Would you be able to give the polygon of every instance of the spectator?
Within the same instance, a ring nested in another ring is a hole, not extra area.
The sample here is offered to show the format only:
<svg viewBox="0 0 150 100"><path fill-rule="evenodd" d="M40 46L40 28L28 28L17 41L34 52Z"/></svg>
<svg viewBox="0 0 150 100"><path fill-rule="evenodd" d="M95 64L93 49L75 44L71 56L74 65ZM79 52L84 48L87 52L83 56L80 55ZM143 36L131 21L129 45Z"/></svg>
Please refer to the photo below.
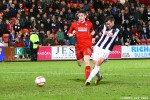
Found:
<svg viewBox="0 0 150 100"><path fill-rule="evenodd" d="M65 8L62 8L62 11L60 11L59 15L60 13L59 18L60 16L62 20L65 19L66 19L66 13L67 15Z"/></svg>
<svg viewBox="0 0 150 100"><path fill-rule="evenodd" d="M20 14L17 14L17 17L16 17L19 21L21 29L24 28L25 28L25 17L21 17Z"/></svg>
<svg viewBox="0 0 150 100"><path fill-rule="evenodd" d="M11 25L9 20L5 20L5 27L6 25L5 29L5 33L10 33L12 29L12 25Z"/></svg>
<svg viewBox="0 0 150 100"><path fill-rule="evenodd" d="M129 22L131 25L132 26L136 26L136 24L134 16L131 14L129 17Z"/></svg>
<svg viewBox="0 0 150 100"><path fill-rule="evenodd" d="M6 8L10 10L12 4L12 0L9 0L8 4L6 6L8 7Z"/></svg>
<svg viewBox="0 0 150 100"><path fill-rule="evenodd" d="M31 24L30 23L30 28L32 28L36 27L36 21L34 17L31 17L30 22ZM28 19L27 18L28 22L30 21Z"/></svg>
<svg viewBox="0 0 150 100"><path fill-rule="evenodd" d="M0 39L2 42L2 38L4 31L5 27L4 29L4 24L1 18L0 19Z"/></svg>
<svg viewBox="0 0 150 100"><path fill-rule="evenodd" d="M69 46L70 45L70 41L66 39L64 39L64 45Z"/></svg>
<svg viewBox="0 0 150 100"><path fill-rule="evenodd" d="M15 45L13 46L18 47L24 47L24 45L23 41L20 40L20 37L17 37L15 40Z"/></svg>
<svg viewBox="0 0 150 100"><path fill-rule="evenodd" d="M47 22L48 16L47 18L47 13L44 13L41 18L41 21L43 22L44 26Z"/></svg>
<svg viewBox="0 0 150 100"><path fill-rule="evenodd" d="M135 20L137 24L140 19L142 15L141 10L140 12L139 7L134 8L136 9L134 13L133 14L133 15L135 19Z"/></svg>
<svg viewBox="0 0 150 100"><path fill-rule="evenodd" d="M116 40L115 41L115 45L124 45L122 39L121 39L117 36Z"/></svg>
<svg viewBox="0 0 150 100"><path fill-rule="evenodd" d="M44 41L44 45L47 46L55 46L55 42L53 34L52 35L50 31L47 31L46 37Z"/></svg>
<svg viewBox="0 0 150 100"><path fill-rule="evenodd" d="M130 2L129 4L128 0L125 0L124 7L125 8L130 8Z"/></svg>
<svg viewBox="0 0 150 100"><path fill-rule="evenodd" d="M24 20L24 24L25 24L24 28L30 29L31 27L31 21L27 15Z"/></svg>
<svg viewBox="0 0 150 100"><path fill-rule="evenodd" d="M11 16L12 17L16 17L16 16L18 12L17 8L16 8L15 4L11 4L10 10Z"/></svg>
<svg viewBox="0 0 150 100"><path fill-rule="evenodd" d="M50 18L48 18L45 24L46 31L51 30L52 30L52 25L51 27L52 23Z"/></svg>
<svg viewBox="0 0 150 100"><path fill-rule="evenodd" d="M25 53L25 58L29 58L30 54L30 43L28 38L27 40L24 36L23 41L23 42Z"/></svg>
<svg viewBox="0 0 150 100"><path fill-rule="evenodd" d="M65 24L63 28L65 39L68 40L69 40L69 37L67 33L68 29L68 26L66 25Z"/></svg>
<svg viewBox="0 0 150 100"><path fill-rule="evenodd" d="M6 20L6 19L10 20L11 18L11 14L8 8L7 7L5 11L4 9L3 19Z"/></svg>
<svg viewBox="0 0 150 100"><path fill-rule="evenodd" d="M128 19L126 19L123 24L124 31L125 30L128 28L126 27L131 28L131 24L130 24Z"/></svg>
<svg viewBox="0 0 150 100"><path fill-rule="evenodd" d="M38 4L40 4L40 8L42 8L42 11L45 12L46 8L46 1L44 0L39 0Z"/></svg>
<svg viewBox="0 0 150 100"><path fill-rule="evenodd" d="M30 36L30 51L31 51L30 55L31 57L31 61L37 61L37 54L39 43L39 39L38 35L34 32L32 32Z"/></svg>
<svg viewBox="0 0 150 100"><path fill-rule="evenodd" d="M61 18L62 17L58 17L58 19L56 21L56 32L60 27L62 29L64 25L63 26L63 22Z"/></svg>
<svg viewBox="0 0 150 100"><path fill-rule="evenodd" d="M115 5L111 11L111 13L114 17L116 20L117 15L118 17L119 11L118 9Z"/></svg>
<svg viewBox="0 0 150 100"><path fill-rule="evenodd" d="M54 8L50 7L49 6L47 14L50 19L54 13L53 9Z"/></svg>
<svg viewBox="0 0 150 100"><path fill-rule="evenodd" d="M66 11L68 8L64 0L62 0L60 3L59 10L60 8L62 12L64 8Z"/></svg>
<svg viewBox="0 0 150 100"><path fill-rule="evenodd" d="M23 3L20 2L19 5L18 9L19 11L20 9L21 13L25 14L25 12L24 8Z"/></svg>
<svg viewBox="0 0 150 100"><path fill-rule="evenodd" d="M58 28L58 31L56 32L57 36L57 38L59 45L64 45L64 41L65 37L64 38L64 33L61 28Z"/></svg>
<svg viewBox="0 0 150 100"><path fill-rule="evenodd" d="M123 39L124 43L129 42L130 42L130 41L132 38L132 32L130 28L131 27L127 27L127 29L123 31Z"/></svg>
<svg viewBox="0 0 150 100"><path fill-rule="evenodd" d="M134 35L133 34L131 41L130 40L130 45L139 45L139 43L136 39Z"/></svg>
<svg viewBox="0 0 150 100"><path fill-rule="evenodd" d="M126 6L124 12L124 20L125 20L129 19L130 13L129 14L129 10Z"/></svg>
<svg viewBox="0 0 150 100"><path fill-rule="evenodd" d="M36 11L35 13L32 7L31 9L30 9L28 14L29 18L34 17L36 17Z"/></svg>
<svg viewBox="0 0 150 100"><path fill-rule="evenodd" d="M123 20L123 16L121 12L119 12L119 13L116 17L116 22L115 22L118 26L122 25Z"/></svg>
<svg viewBox="0 0 150 100"><path fill-rule="evenodd" d="M53 8L54 10L59 9L60 5L60 1L58 0L56 0L53 4Z"/></svg>
<svg viewBox="0 0 150 100"><path fill-rule="evenodd" d="M76 3L74 3L72 7L71 5L71 10L73 13L77 13L77 10L78 12L80 8L78 8Z"/></svg>
<svg viewBox="0 0 150 100"><path fill-rule="evenodd" d="M18 19L16 19L16 21L14 25L13 24L13 29L17 34L22 28L22 27Z"/></svg>
<svg viewBox="0 0 150 100"><path fill-rule="evenodd" d="M6 9L7 5L6 1L5 0L1 0L0 5L0 12L2 12Z"/></svg>
<svg viewBox="0 0 150 100"><path fill-rule="evenodd" d="M94 0L93 2L93 6L95 10L99 9L97 8L104 9L104 7L101 1L102 0Z"/></svg>
<svg viewBox="0 0 150 100"><path fill-rule="evenodd" d="M87 0L84 0L83 10L84 9L86 11L90 11L90 5Z"/></svg>
<svg viewBox="0 0 150 100"><path fill-rule="evenodd" d="M45 36L46 30L45 25L44 27L44 23L40 23L40 27L38 27L39 33L39 40L41 41L39 41L42 46L44 43Z"/></svg>
<svg viewBox="0 0 150 100"><path fill-rule="evenodd" d="M106 9L109 8L111 5L110 5L110 1L108 0L105 3L102 4L104 5L104 9ZM104 2L104 1L103 2Z"/></svg>
<svg viewBox="0 0 150 100"><path fill-rule="evenodd" d="M143 20L148 22L149 20L150 22L150 6L146 7L144 5L143 15L142 13L142 18Z"/></svg>
<svg viewBox="0 0 150 100"><path fill-rule="evenodd" d="M135 5L135 6L139 8L140 6L141 8L141 5L140 0L136 0Z"/></svg>
<svg viewBox="0 0 150 100"><path fill-rule="evenodd" d="M143 21L143 25L141 33L141 39L147 39L149 34L149 28L148 28L146 23L144 22Z"/></svg>
<svg viewBox="0 0 150 100"><path fill-rule="evenodd" d="M72 21L75 17L76 16L72 13L71 9L68 9L68 11L66 15L66 19L69 21Z"/></svg>
<svg viewBox="0 0 150 100"><path fill-rule="evenodd" d="M8 42L9 40L8 45L9 46L15 46L15 40L17 37L14 30L13 29L9 35Z"/></svg>

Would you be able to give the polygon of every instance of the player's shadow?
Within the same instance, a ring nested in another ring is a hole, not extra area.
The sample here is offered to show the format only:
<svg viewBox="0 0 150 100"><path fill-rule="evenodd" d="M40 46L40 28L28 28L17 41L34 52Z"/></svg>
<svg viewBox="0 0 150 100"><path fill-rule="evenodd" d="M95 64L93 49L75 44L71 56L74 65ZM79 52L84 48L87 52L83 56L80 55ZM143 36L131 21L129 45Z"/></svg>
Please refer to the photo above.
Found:
<svg viewBox="0 0 150 100"><path fill-rule="evenodd" d="M78 79L67 79L69 80L77 82L84 82L86 80L82 79L76 78Z"/></svg>
<svg viewBox="0 0 150 100"><path fill-rule="evenodd" d="M110 84L113 82L109 81L103 81L103 80L99 82L100 83L96 85L101 85ZM93 81L92 84L94 84Z"/></svg>
<svg viewBox="0 0 150 100"><path fill-rule="evenodd" d="M100 83L96 85L98 85L111 84L113 82L111 81L105 81L103 80L99 82ZM85 79L81 79L77 78L78 79L68 79L68 80L76 82L85 82ZM91 85L95 85L94 80L93 82L92 80Z"/></svg>

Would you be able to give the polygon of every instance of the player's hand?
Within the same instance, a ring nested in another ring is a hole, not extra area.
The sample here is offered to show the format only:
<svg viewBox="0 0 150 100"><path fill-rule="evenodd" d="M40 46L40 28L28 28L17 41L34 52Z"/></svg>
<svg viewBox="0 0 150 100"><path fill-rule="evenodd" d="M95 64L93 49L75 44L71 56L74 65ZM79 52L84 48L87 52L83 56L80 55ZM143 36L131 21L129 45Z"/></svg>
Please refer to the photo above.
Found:
<svg viewBox="0 0 150 100"><path fill-rule="evenodd" d="M76 32L74 29L70 35L69 33L69 37L71 37L75 36Z"/></svg>
<svg viewBox="0 0 150 100"><path fill-rule="evenodd" d="M95 33L95 31L92 31L91 33L92 37Z"/></svg>
<svg viewBox="0 0 150 100"><path fill-rule="evenodd" d="M92 38L92 44L95 44L95 38Z"/></svg>
<svg viewBox="0 0 150 100"><path fill-rule="evenodd" d="M76 33L75 29L74 31L73 29L72 34L75 35Z"/></svg>

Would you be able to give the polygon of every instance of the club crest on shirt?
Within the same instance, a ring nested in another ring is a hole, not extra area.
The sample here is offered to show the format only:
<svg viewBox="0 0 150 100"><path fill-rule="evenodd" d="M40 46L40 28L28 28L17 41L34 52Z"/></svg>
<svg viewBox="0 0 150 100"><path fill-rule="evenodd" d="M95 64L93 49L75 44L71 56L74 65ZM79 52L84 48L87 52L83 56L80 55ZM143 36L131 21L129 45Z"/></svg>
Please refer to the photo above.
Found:
<svg viewBox="0 0 150 100"><path fill-rule="evenodd" d="M78 27L78 32L87 32L87 27Z"/></svg>
<svg viewBox="0 0 150 100"><path fill-rule="evenodd" d="M86 22L85 26L89 25L87 24Z"/></svg>

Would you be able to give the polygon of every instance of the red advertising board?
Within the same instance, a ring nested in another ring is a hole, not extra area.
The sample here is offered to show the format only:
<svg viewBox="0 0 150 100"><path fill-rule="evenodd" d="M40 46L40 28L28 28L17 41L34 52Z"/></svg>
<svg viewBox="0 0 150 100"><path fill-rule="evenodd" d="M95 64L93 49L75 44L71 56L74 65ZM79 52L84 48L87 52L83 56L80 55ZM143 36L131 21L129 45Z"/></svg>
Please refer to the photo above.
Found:
<svg viewBox="0 0 150 100"><path fill-rule="evenodd" d="M38 56L37 60L51 60L52 56L52 47L50 46L40 46L38 52Z"/></svg>
<svg viewBox="0 0 150 100"><path fill-rule="evenodd" d="M121 53L122 49L121 51L121 46L114 46L114 47L110 55L109 54L109 59L121 59L121 57L122 51Z"/></svg>

